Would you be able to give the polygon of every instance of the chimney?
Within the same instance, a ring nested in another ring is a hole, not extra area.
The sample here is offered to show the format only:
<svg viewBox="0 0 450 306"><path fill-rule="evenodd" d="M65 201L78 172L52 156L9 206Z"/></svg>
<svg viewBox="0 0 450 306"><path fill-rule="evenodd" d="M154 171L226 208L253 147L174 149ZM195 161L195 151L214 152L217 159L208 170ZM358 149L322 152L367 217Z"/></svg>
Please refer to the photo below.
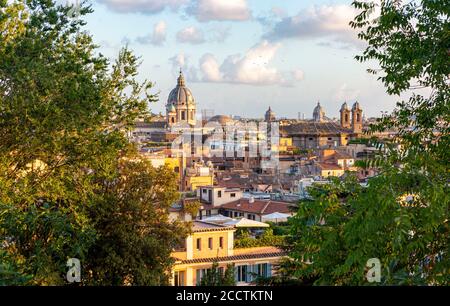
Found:
<svg viewBox="0 0 450 306"><path fill-rule="evenodd" d="M250 203L254 203L254 201L255 201L253 196L252 195L249 199L249 203L252 204Z"/></svg>

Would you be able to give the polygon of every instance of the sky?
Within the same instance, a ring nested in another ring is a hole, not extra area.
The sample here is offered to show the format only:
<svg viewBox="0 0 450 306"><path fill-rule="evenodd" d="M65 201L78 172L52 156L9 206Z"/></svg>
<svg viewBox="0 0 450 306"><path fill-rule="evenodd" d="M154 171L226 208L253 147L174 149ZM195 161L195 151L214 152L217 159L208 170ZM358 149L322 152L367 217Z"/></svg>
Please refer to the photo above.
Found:
<svg viewBox="0 0 450 306"><path fill-rule="evenodd" d="M363 109L366 117L380 116L381 111L391 111L395 105L396 98L387 95L380 81L365 70L376 67L376 63L359 63L353 58L364 50L364 42L358 40L355 31L347 24L356 14L349 1L261 0L88 0L95 12L85 17L87 24L86 29L92 34L102 53L113 61L123 46L127 45L142 61L139 71L139 80L147 79L155 83L155 92L159 92L160 101L149 106L154 113L165 112L165 104L170 90L175 87L179 69L183 69L187 84L196 99L198 114L203 109L213 110L214 114L235 115L246 117L262 118L269 105L278 117L297 118L299 113L304 113L306 118L312 117L313 109L319 100L328 117L338 117L340 105L346 101L350 104L357 100Z"/></svg>

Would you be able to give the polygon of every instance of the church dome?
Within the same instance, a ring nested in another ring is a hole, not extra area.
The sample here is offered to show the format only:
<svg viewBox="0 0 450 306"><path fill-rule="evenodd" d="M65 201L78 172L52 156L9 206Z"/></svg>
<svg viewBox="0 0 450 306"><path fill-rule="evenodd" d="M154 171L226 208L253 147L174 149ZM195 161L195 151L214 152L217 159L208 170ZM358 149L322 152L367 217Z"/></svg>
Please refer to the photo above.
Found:
<svg viewBox="0 0 450 306"><path fill-rule="evenodd" d="M276 116L275 117L275 113L272 111L270 105L269 108L266 112L265 115L265 120L268 121L274 121Z"/></svg>
<svg viewBox="0 0 450 306"><path fill-rule="evenodd" d="M316 107L314 108L313 113L313 117L314 121L318 121L319 122L324 120L325 114L325 113L323 109L320 104L320 102L318 102Z"/></svg>
<svg viewBox="0 0 450 306"><path fill-rule="evenodd" d="M213 117L208 121L213 122L217 122L222 125L226 125L226 123L231 122L234 120L230 117L225 115L217 115Z"/></svg>
<svg viewBox="0 0 450 306"><path fill-rule="evenodd" d="M195 104L195 102L194 98L190 89L185 86L185 82L184 77L181 71L180 70L180 74L178 78L177 85L170 93L168 99L167 104L170 105L170 104L175 105L191 105Z"/></svg>
<svg viewBox="0 0 450 306"><path fill-rule="evenodd" d="M168 112L176 112L176 109L174 105L173 104L169 104L167 108Z"/></svg>

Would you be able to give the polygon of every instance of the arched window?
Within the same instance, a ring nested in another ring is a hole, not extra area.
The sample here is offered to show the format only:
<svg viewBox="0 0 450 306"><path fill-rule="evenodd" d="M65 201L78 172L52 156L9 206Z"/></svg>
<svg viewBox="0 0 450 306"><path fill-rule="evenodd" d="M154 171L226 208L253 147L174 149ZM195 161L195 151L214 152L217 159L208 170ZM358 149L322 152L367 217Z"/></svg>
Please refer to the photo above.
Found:
<svg viewBox="0 0 450 306"><path fill-rule="evenodd" d="M345 114L344 118L344 122L348 122L349 121L349 117L348 114Z"/></svg>
<svg viewBox="0 0 450 306"><path fill-rule="evenodd" d="M358 112L357 117L357 122L360 122L360 115Z"/></svg>

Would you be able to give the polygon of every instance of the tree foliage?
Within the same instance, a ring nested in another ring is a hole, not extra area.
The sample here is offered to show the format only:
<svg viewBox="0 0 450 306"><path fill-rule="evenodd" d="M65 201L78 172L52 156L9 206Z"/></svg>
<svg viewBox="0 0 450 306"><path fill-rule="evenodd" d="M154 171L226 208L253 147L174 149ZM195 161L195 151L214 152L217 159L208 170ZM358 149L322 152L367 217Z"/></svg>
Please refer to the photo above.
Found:
<svg viewBox="0 0 450 306"><path fill-rule="evenodd" d="M93 223L98 237L94 245L89 249L86 269L92 272L87 276L86 283L116 285L133 284L148 285L164 285L169 283L169 276L168 272L173 262L170 258L170 254L175 246L179 244L188 231L180 222L169 222L168 210L172 204L178 197L176 174L168 167L154 168L147 160L128 154L119 161L119 170L116 177L111 179L103 177L97 178L99 187L98 196L88 206L88 214Z"/></svg>
<svg viewBox="0 0 450 306"><path fill-rule="evenodd" d="M200 201L186 201L184 204L184 211L187 213L194 219L196 218L199 212L201 205Z"/></svg>
<svg viewBox="0 0 450 306"><path fill-rule="evenodd" d="M215 261L210 269L208 269L206 273L202 278L200 282L200 286L235 286L234 265L229 263L225 269L220 269L217 261Z"/></svg>
<svg viewBox="0 0 450 306"><path fill-rule="evenodd" d="M151 93L152 82L136 82L139 59L125 47L112 64L97 51L90 35L83 31L83 16L91 12L91 7L81 4L79 19L70 19L69 8L49 0L9 1L1 0L0 5L0 253L2 260L0 267L0 279L10 284L65 284L66 260L74 257L81 260L84 284L159 284L167 281L165 274L170 264L168 252L185 231L168 221L168 203L177 196L171 181L173 176L168 169L155 170L145 162L130 162L137 157L130 150L126 132L137 117L146 116L147 105L158 98ZM149 258L140 257L155 254L159 255ZM99 264L99 259L105 259L104 265Z"/></svg>
<svg viewBox="0 0 450 306"><path fill-rule="evenodd" d="M314 284L341 285L359 285L370 284L366 278L368 258L377 258L382 262L381 284L441 285L450 283L449 236L449 171L448 167L449 129L449 59L450 41L448 1L354 1L353 5L361 12L350 25L361 30L359 37L368 42L368 47L357 59L361 61L376 60L381 68L368 70L377 75L389 94L410 97L397 103L395 110L389 115L384 116L371 128L371 132L395 128L398 132L393 145L383 151L383 161L376 164L381 173L375 177L368 180L368 187L361 187L354 177L348 176L344 181L334 180L329 185L315 186L309 190L313 200L303 201L296 216L292 220L292 238L290 250L295 265L291 277L312 279Z"/></svg>
<svg viewBox="0 0 450 306"><path fill-rule="evenodd" d="M256 238L251 237L248 231L244 229L238 238L234 238L234 248L249 248L253 247L272 246L283 246L285 243L285 236L274 235L273 230L270 228L265 230L263 234L259 238L255 239Z"/></svg>

